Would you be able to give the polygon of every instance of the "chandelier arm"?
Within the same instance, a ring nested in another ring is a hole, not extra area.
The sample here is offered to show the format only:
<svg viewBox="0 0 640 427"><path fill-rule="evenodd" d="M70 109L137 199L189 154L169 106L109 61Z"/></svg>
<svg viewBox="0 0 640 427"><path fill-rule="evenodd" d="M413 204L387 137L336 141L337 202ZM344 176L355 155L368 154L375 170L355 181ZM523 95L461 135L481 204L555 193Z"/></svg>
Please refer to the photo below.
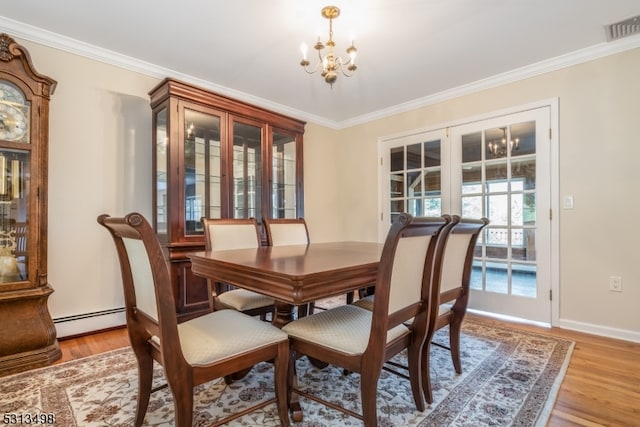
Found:
<svg viewBox="0 0 640 427"><path fill-rule="evenodd" d="M311 74L317 72L320 67L322 63L320 62L319 62L312 68L314 69L310 69L308 65L302 65L306 73Z"/></svg>

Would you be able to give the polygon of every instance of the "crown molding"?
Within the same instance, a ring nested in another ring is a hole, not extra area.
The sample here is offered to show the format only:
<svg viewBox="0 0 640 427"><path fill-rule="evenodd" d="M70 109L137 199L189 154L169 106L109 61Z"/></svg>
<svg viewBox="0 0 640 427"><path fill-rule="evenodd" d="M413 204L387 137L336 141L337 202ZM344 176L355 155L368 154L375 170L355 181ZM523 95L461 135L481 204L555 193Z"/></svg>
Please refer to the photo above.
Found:
<svg viewBox="0 0 640 427"><path fill-rule="evenodd" d="M342 121L334 121L239 91L198 78L83 42L23 23L0 16L0 31L9 33L13 36L132 71L160 79L167 77L171 77L250 103L290 116L336 130L343 129L373 121L499 86L518 81L640 47L640 35L627 37L611 42L606 42L536 63L434 94Z"/></svg>
<svg viewBox="0 0 640 427"><path fill-rule="evenodd" d="M492 88L519 81L536 76L601 58L640 47L640 34L611 42L606 42L516 69L431 95L419 98L400 104L337 123L339 129L346 128L402 113Z"/></svg>

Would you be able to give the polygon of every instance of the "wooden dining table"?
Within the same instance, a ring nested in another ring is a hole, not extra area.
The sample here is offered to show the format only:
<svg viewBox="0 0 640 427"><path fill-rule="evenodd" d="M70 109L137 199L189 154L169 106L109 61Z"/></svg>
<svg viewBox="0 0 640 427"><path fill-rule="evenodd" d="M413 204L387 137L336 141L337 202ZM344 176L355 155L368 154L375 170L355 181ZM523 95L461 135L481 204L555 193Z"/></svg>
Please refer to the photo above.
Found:
<svg viewBox="0 0 640 427"><path fill-rule="evenodd" d="M280 328L294 319L294 306L307 304L324 298L341 295L366 287L372 286L375 282L383 244L368 242L346 242L312 243L307 245L267 246L251 249L209 251L190 253L191 267L193 273L216 282L222 282L270 296L274 299L276 312L272 323ZM298 398L295 393L289 402L291 415L294 421L299 422L304 417ZM292 380L297 384L297 375Z"/></svg>
<svg viewBox="0 0 640 427"><path fill-rule="evenodd" d="M190 253L191 267L193 273L216 282L222 282L253 291L272 297L275 301L276 313L272 324L281 327L293 319L293 307L305 304L329 297L341 295L369 286L375 283L383 243L346 241L344 242L312 243L307 245L267 246L251 249L208 251Z"/></svg>

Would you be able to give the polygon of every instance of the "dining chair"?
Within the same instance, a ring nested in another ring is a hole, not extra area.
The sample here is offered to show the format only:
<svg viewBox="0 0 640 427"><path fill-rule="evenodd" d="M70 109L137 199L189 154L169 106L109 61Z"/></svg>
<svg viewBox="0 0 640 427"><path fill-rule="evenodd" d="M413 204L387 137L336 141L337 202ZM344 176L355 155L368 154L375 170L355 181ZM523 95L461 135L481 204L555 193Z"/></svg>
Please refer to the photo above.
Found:
<svg viewBox="0 0 640 427"><path fill-rule="evenodd" d="M430 345L432 344L449 349L456 374L462 374L462 367L460 353L460 335L462 323L467 310L469 296L470 280L477 240L482 230L489 222L488 218L477 219L459 218L452 227L446 239L443 238L442 263L434 265L434 275L439 275L441 280L435 280L431 290L429 317L427 335L424 344L421 370L423 383L423 389L426 401L432 404L433 398L430 377ZM449 347L431 341L435 332L447 325L449 326Z"/></svg>
<svg viewBox="0 0 640 427"><path fill-rule="evenodd" d="M308 228L304 218L276 218L263 218L263 222L265 227L268 245L273 246L296 245L310 244ZM321 308L316 306L315 302L298 307L298 317L303 317L314 312L316 308ZM349 303L353 302L355 292L351 292L346 295L346 302Z"/></svg>
<svg viewBox="0 0 640 427"><path fill-rule="evenodd" d="M306 245L310 243L308 228L304 218L263 218L263 222L267 239L267 245L272 246L301 245ZM311 302L297 307L299 318L313 313L315 308L315 302Z"/></svg>
<svg viewBox="0 0 640 427"><path fill-rule="evenodd" d="M283 330L289 335L292 354L300 354L361 374L360 389L362 410L360 414L306 392L294 384L289 384L289 400L292 393L296 393L363 420L365 426L377 426L377 410L376 406L377 384L384 362L405 349L408 355L412 393L417 409L423 411L425 406L420 375L420 362L427 326L427 309L432 277L432 268L441 255L437 251L438 238L450 221L450 217L419 218L406 214L401 214L388 233L380 259L376 283L376 295L372 312L354 305L345 305L329 309L294 321L284 326ZM292 362L290 375L295 383L295 362ZM413 317L413 322L406 324Z"/></svg>
<svg viewBox="0 0 640 427"><path fill-rule="evenodd" d="M215 311L178 324L169 270L159 242L153 229L144 217L138 213L131 213L120 219L103 214L96 220L109 231L114 241L120 264L126 311L127 327L131 345L136 357L138 368L138 395L134 426L139 426L143 423L152 390L153 364L154 360L162 366L169 387L174 397L175 425L181 427L191 426L193 418L193 387L250 367L262 361L273 361L275 373L275 397L240 413L229 415L214 425L220 425L275 401L282 426L289 426L286 400L289 347L286 333L269 324L234 310Z"/></svg>
<svg viewBox="0 0 640 427"><path fill-rule="evenodd" d="M260 235L257 221L253 218L235 219L224 219L202 218L205 237L205 251L259 248L260 244ZM259 293L244 289L234 288L230 285L217 282L210 283L211 295L211 310L233 309L252 316L259 316L263 320L267 320L267 314L271 313L273 320L274 310L274 300Z"/></svg>

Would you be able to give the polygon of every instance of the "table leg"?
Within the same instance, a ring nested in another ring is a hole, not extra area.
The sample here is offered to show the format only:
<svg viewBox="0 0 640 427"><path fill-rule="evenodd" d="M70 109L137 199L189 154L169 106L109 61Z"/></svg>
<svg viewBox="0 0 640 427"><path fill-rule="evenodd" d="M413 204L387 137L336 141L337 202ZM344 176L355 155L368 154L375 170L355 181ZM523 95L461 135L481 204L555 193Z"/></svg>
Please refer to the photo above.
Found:
<svg viewBox="0 0 640 427"><path fill-rule="evenodd" d="M290 357L289 382L289 391L288 400L289 410L291 417L294 422L299 422L303 420L303 414L298 395L293 390L297 389L298 383L297 385L296 358L292 353ZM274 318L272 324L280 328L293 320L294 320L294 306L280 301L275 301L275 309Z"/></svg>
<svg viewBox="0 0 640 427"><path fill-rule="evenodd" d="M275 311L274 318L272 324L280 328L281 328L288 323L294 320L293 311L294 313L294 306L290 304L277 301L275 303Z"/></svg>

